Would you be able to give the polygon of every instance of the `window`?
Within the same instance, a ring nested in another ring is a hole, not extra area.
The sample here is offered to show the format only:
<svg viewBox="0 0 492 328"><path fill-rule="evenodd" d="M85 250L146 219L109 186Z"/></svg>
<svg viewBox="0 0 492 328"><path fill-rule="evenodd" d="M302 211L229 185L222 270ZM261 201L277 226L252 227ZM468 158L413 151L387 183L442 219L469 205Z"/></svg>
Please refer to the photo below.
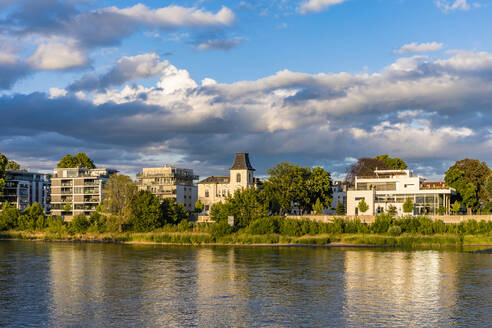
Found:
<svg viewBox="0 0 492 328"><path fill-rule="evenodd" d="M236 182L239 183L241 182L241 174L239 173L237 173L236 178Z"/></svg>
<svg viewBox="0 0 492 328"><path fill-rule="evenodd" d="M209 190L206 190L205 193L205 197L209 197Z"/></svg>

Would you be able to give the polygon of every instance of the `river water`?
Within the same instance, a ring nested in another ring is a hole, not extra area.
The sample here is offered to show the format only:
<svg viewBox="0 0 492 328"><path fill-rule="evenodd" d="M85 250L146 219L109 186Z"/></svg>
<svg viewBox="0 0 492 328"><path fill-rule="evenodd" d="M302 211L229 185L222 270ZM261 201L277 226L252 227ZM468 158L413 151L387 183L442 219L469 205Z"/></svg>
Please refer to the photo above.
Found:
<svg viewBox="0 0 492 328"><path fill-rule="evenodd" d="M55 242L0 241L0 326L109 327L410 327L492 327L492 255L467 253L456 249L405 251L381 249L274 247L198 247L142 245L89 244Z"/></svg>

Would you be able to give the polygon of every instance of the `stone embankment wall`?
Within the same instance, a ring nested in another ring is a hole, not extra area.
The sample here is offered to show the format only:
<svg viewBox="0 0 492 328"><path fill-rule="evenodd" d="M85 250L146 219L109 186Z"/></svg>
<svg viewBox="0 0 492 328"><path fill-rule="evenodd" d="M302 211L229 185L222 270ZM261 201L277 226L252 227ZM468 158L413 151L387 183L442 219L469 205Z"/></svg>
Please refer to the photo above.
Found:
<svg viewBox="0 0 492 328"><path fill-rule="evenodd" d="M357 218L361 220L361 222L367 223L369 224L375 221L376 216L369 215L365 216L361 215L357 216L352 216L344 215L346 216L318 215L306 215L302 216L287 216L288 218L297 219L308 219L328 223L333 222L334 218L353 219ZM492 221L492 215L433 215L427 216L434 220L441 220L445 223L457 223L462 222L468 220L474 220L479 221L483 220L488 221Z"/></svg>
<svg viewBox="0 0 492 328"><path fill-rule="evenodd" d="M361 220L361 222L370 224L374 222L376 216L368 215L351 216L345 215L346 216L334 215L310 215L296 216L290 215L285 218L298 219L306 219L328 223L333 222L334 218L339 218L348 219L352 220L357 218ZM483 220L488 221L492 221L492 215L438 215L434 216L432 215L427 216L435 220L441 220L445 223L457 223L462 222L468 220L474 220L479 221ZM197 222L215 222L210 219L210 216L203 216L199 215Z"/></svg>

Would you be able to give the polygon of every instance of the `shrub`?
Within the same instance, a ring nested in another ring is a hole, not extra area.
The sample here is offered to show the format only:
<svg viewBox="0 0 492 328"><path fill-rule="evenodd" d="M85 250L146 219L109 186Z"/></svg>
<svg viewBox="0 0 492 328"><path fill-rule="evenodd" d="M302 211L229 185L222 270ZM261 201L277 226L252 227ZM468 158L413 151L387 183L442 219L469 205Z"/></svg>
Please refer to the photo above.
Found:
<svg viewBox="0 0 492 328"><path fill-rule="evenodd" d="M301 236L302 234L301 222L300 220L292 219L286 219L288 218L281 220L280 229L279 228L280 234L290 236Z"/></svg>
<svg viewBox="0 0 492 328"><path fill-rule="evenodd" d="M212 236L216 238L224 236L228 234L231 234L233 230L231 226L226 222L225 221L221 221L216 223L215 223L210 226L209 231Z"/></svg>
<svg viewBox="0 0 492 328"><path fill-rule="evenodd" d="M70 227L73 232L78 233L85 233L90 225L89 221L84 214L79 214L75 216L70 224Z"/></svg>
<svg viewBox="0 0 492 328"><path fill-rule="evenodd" d="M262 217L264 218L257 219L251 222L248 227L247 230L250 234L254 234L259 235L279 233L280 231L280 222L281 218L277 217Z"/></svg>
<svg viewBox="0 0 492 328"><path fill-rule="evenodd" d="M386 233L391 225L392 225L393 219L391 215L392 214L381 214L376 217L375 221L371 224L371 231L375 233Z"/></svg>
<svg viewBox="0 0 492 328"><path fill-rule="evenodd" d="M401 235L402 231L401 227L396 225L392 225L388 230L388 234L392 236L397 236Z"/></svg>
<svg viewBox="0 0 492 328"><path fill-rule="evenodd" d="M6 202L4 204L0 213L0 231L12 229L18 226L18 218L20 214L16 207L12 205L11 205Z"/></svg>

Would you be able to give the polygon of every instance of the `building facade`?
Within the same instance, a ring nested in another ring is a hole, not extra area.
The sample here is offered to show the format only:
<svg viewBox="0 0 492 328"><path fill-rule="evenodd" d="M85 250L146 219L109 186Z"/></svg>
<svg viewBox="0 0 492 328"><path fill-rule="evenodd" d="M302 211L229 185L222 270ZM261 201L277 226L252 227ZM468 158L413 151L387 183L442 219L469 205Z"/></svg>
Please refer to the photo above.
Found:
<svg viewBox="0 0 492 328"><path fill-rule="evenodd" d="M252 166L250 162L248 153L236 153L234 161L232 166L229 170L229 175L225 176L212 176L203 180L198 183L198 198L204 205L204 212L207 213L212 205L225 200L227 196L232 196L236 190L243 189L250 187L256 187L258 182L254 175L255 170Z"/></svg>
<svg viewBox="0 0 492 328"><path fill-rule="evenodd" d="M27 207L37 202L44 208L46 214L50 212L50 182L48 179L46 174L40 173L20 171L6 171L5 187L2 195L0 195L0 203L8 202L9 203L16 206L21 211Z"/></svg>
<svg viewBox="0 0 492 328"><path fill-rule="evenodd" d="M408 170L375 170L375 176L369 177L355 177L355 186L347 191L347 215L374 215L388 211L391 207L395 207L398 215L409 214L449 214L451 195L455 193L454 188L448 188L443 182L435 183L426 183L422 177L414 176L412 171ZM409 197L414 205L414 210L410 213L404 213L403 208L403 204ZM365 213L360 213L358 206L362 199L368 205L368 209Z"/></svg>
<svg viewBox="0 0 492 328"><path fill-rule="evenodd" d="M177 168L173 166L163 166L165 167L149 168L143 168L141 172L137 174L137 185L139 190L144 190L149 191L157 196L161 201L166 198L172 198L176 200L176 202L183 204L187 211L193 211L198 197L198 188L194 183L199 177L193 173L192 169Z"/></svg>
<svg viewBox="0 0 492 328"><path fill-rule="evenodd" d="M58 168L53 170L55 171L51 180L51 211L53 215L61 216L70 221L73 216L80 214L90 215L91 213L96 211L96 207L103 202L102 190L104 185L108 180L111 174L117 173L117 170L104 168L100 169L74 168Z"/></svg>

